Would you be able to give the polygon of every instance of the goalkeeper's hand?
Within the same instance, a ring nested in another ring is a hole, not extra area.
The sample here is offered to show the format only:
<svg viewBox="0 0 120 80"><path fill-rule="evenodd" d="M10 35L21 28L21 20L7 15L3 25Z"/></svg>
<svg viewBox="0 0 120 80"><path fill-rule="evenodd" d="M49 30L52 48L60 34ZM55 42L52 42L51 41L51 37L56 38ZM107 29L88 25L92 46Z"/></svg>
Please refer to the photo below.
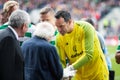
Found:
<svg viewBox="0 0 120 80"><path fill-rule="evenodd" d="M63 77L73 77L75 75L76 71L76 69L75 71L72 65L69 66L65 68L63 73Z"/></svg>

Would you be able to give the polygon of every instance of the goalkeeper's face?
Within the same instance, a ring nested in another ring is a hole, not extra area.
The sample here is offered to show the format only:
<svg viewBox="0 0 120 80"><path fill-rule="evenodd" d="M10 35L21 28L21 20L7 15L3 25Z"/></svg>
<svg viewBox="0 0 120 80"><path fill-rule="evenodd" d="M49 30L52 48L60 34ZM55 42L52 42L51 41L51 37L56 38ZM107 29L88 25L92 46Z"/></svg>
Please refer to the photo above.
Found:
<svg viewBox="0 0 120 80"><path fill-rule="evenodd" d="M60 33L60 34L64 35L69 32L69 25L70 27L69 21L67 22L64 21L64 18L60 17L59 19L56 19L55 23L57 28Z"/></svg>

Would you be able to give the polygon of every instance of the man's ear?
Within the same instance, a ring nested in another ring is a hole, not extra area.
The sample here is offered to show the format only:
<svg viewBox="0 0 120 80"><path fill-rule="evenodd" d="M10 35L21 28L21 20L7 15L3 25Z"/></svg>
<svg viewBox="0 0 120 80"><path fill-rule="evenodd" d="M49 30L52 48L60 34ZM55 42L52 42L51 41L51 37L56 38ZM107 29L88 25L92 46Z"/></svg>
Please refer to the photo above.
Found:
<svg viewBox="0 0 120 80"><path fill-rule="evenodd" d="M21 28L23 30L25 30L27 25L24 23Z"/></svg>
<svg viewBox="0 0 120 80"><path fill-rule="evenodd" d="M20 27L22 31L23 29L25 24L21 24L23 25Z"/></svg>

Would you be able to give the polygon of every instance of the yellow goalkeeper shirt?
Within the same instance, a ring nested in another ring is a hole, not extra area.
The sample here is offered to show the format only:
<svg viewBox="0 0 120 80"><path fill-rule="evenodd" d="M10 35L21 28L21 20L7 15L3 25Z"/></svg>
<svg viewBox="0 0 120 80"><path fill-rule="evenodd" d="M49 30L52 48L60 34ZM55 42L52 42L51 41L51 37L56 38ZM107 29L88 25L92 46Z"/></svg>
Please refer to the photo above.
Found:
<svg viewBox="0 0 120 80"><path fill-rule="evenodd" d="M63 36L60 34L57 35L56 41L56 45L59 55L62 65L65 69L66 65L66 56L69 60L70 65L74 65L73 66L77 71L75 77L72 78L75 80L108 80L108 71L106 63L105 58L100 47L100 45L95 29L94 30L93 26L86 22L82 21L76 21L78 22L74 22L74 28L72 32Z"/></svg>

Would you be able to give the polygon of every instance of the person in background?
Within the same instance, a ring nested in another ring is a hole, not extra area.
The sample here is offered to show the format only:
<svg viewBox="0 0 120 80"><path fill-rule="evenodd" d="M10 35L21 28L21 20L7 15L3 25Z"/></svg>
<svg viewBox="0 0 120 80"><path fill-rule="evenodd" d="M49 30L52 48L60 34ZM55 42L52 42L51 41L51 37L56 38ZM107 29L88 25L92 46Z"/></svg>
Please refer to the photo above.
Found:
<svg viewBox="0 0 120 80"><path fill-rule="evenodd" d="M36 29L34 33L34 36L30 39L24 42L23 43L21 47L22 47L22 50L25 61L25 80L61 80L63 75L63 69L61 64L60 63L57 51L56 50L55 46L54 46L51 44L49 42L53 36L54 34L54 30L53 25L49 24L51 23L46 22L42 22L38 24L37 23Z"/></svg>
<svg viewBox="0 0 120 80"><path fill-rule="evenodd" d="M15 1L8 1L4 3L2 14L2 21L1 21L3 25L3 27L1 28L3 28L7 27L8 23L7 24L8 20L8 19L12 12L18 9L19 9L19 3Z"/></svg>
<svg viewBox="0 0 120 80"><path fill-rule="evenodd" d="M6 1L4 4L3 8L2 17L2 25L0 27L0 31L1 31L6 28L8 27L8 19L12 12L18 9L19 9L19 3L16 1ZM34 32L35 28L35 26L31 24L29 24L29 27L27 32L26 32L24 37L19 37L20 45L24 42L22 41L24 41L32 37L32 33Z"/></svg>
<svg viewBox="0 0 120 80"><path fill-rule="evenodd" d="M60 34L57 35L56 40L56 45L63 68L67 69L69 71L77 70L76 74L75 75L72 79L75 80L108 80L109 78L109 74L107 66L105 59L105 57L102 52L99 41L97 36L96 31L93 26L88 23L84 21L76 21L72 20L70 13L67 11L65 11L61 10L57 12L55 16L56 20L56 23L55 21L58 30ZM66 67L66 57L67 57L69 61L69 65L70 66ZM67 71L64 73L68 73Z"/></svg>
<svg viewBox="0 0 120 80"><path fill-rule="evenodd" d="M22 10L17 10L13 12L10 16L8 22L9 26L7 28L0 32L0 80L24 80L24 60L23 58L21 49L18 41L18 37L23 37L25 33L28 29L28 26L30 22L30 17L28 13Z"/></svg>
<svg viewBox="0 0 120 80"><path fill-rule="evenodd" d="M117 64L120 64L120 43L119 43L116 51L115 58ZM119 38L120 40L120 37Z"/></svg>
<svg viewBox="0 0 120 80"><path fill-rule="evenodd" d="M55 25L55 16L54 18L55 13L53 9L49 7L45 7L41 9L40 12L40 22L42 22L46 21L52 24L54 29L54 36L51 40L50 43L54 45L55 45L55 41L57 33L58 33L57 29Z"/></svg>

